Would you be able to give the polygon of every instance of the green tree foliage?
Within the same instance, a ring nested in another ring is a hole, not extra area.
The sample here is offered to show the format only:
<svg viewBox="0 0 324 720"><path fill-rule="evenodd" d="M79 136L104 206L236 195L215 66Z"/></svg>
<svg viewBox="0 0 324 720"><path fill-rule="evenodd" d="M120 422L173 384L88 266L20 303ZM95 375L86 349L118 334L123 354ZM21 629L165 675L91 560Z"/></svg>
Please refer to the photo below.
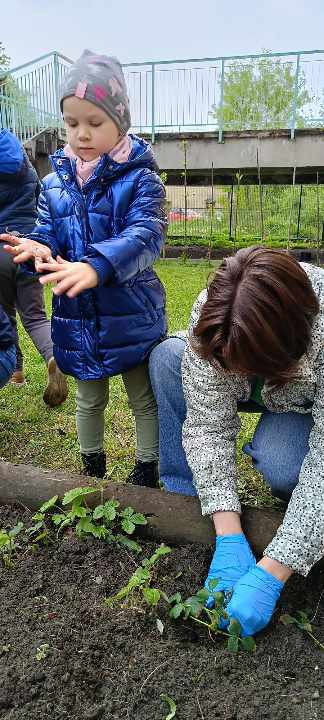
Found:
<svg viewBox="0 0 324 720"><path fill-rule="evenodd" d="M10 64L10 59L8 55L7 55L3 44L0 40L0 72L6 71L9 68Z"/></svg>
<svg viewBox="0 0 324 720"><path fill-rule="evenodd" d="M284 128L290 127L293 107L293 102L295 91L295 81L296 63L288 60L285 63L282 59L265 56L248 62L234 61L225 68L224 91L224 100L223 109L213 106L212 113L220 125L223 120L223 127L230 130ZM296 127L304 127L303 108L311 99L306 88L306 82L304 73L300 71L297 86L296 117Z"/></svg>

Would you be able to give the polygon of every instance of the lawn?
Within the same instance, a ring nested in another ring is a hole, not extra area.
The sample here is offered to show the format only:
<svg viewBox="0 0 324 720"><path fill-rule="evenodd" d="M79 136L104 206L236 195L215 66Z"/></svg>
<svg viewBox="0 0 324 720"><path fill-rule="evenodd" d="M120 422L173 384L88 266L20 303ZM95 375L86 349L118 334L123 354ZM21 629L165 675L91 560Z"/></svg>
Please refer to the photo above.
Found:
<svg viewBox="0 0 324 720"><path fill-rule="evenodd" d="M69 377L69 398L60 408L50 409L43 403L42 396L46 378L46 367L25 332L20 331L21 345L24 355L27 384L20 388L9 385L2 390L0 395L1 423L0 456L5 460L15 463L31 463L49 469L64 469L78 472L81 467L75 421L75 382ZM121 378L112 378L110 389L110 404L106 414L105 448L108 460L108 475L115 481L124 481L134 463L134 425ZM187 326L192 304L200 290L205 286L207 279L213 268L206 263L195 263L176 261L159 261L155 267L166 288L169 331L173 332ZM242 455L241 448L243 443L250 438L259 416L242 414L242 427L238 444L238 460L241 472L240 493L243 500L253 504L273 505L273 500L259 476L253 469L248 458ZM49 314L51 303L51 290L46 288L46 301Z"/></svg>

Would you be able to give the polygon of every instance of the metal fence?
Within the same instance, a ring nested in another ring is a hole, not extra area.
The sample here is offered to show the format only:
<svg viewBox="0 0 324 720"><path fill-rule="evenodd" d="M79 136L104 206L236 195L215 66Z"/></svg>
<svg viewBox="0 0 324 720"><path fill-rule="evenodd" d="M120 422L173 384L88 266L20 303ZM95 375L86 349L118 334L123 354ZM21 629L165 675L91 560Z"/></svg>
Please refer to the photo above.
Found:
<svg viewBox="0 0 324 720"><path fill-rule="evenodd" d="M260 241L267 243L300 247L309 247L324 246L324 185L316 184L316 178L314 184L304 185L265 185L261 187L250 185L216 186L166 186L168 221L168 243L175 245L202 245L214 248L246 244L250 245Z"/></svg>
<svg viewBox="0 0 324 720"><path fill-rule="evenodd" d="M251 55L124 64L124 70L129 93L134 132L151 134L153 142L156 132L215 131L222 142L224 130L259 129L281 127L289 128L293 139L296 127L303 126L324 127L324 50L315 50L283 53L267 53ZM62 79L72 61L58 53L54 52L7 72L0 73L0 126L13 129L24 142L47 127L60 125L59 90Z"/></svg>

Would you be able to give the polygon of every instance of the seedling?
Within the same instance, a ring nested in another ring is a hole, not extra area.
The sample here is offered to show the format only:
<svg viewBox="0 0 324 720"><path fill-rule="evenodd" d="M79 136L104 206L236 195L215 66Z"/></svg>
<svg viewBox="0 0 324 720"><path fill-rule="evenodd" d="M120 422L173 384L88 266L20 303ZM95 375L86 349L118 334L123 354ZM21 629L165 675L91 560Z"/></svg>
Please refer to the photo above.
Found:
<svg viewBox="0 0 324 720"><path fill-rule="evenodd" d="M87 496L98 492L98 488L87 486L72 489L65 494L62 501L62 508L57 506L58 495L52 498L43 505L33 519L37 521L34 529L41 530L40 526L45 522L45 515L55 507L60 511L50 515L51 521L60 533L65 527L72 527L80 538L91 535L95 538L123 545L136 552L141 552L141 547L127 536L134 534L137 525L146 525L147 521L143 514L135 512L133 508L127 507L121 511L117 509L120 505L118 501L112 499L100 504L93 509L89 508L86 501Z"/></svg>
<svg viewBox="0 0 324 720"><path fill-rule="evenodd" d="M176 705L175 701L166 694L161 694L160 696L162 700L168 704L170 711L166 717L165 720L173 720L176 716L177 705Z"/></svg>
<svg viewBox="0 0 324 720"><path fill-rule="evenodd" d="M47 654L48 656L49 644L44 643L37 647L36 655L35 656L38 661L42 661L46 658Z"/></svg>
<svg viewBox="0 0 324 720"><path fill-rule="evenodd" d="M217 591L218 580L214 579L210 581L208 588L203 588L197 591L197 593L183 601L180 593L175 593L171 598L163 594L164 599L172 606L168 614L172 619L176 620L181 617L186 620L189 619L194 622L204 626L211 633L227 637L227 647L230 652L236 653L240 647L249 652L254 652L256 645L253 636L241 637L241 627L237 620L233 619L229 623L227 631L220 629L221 622L227 619L224 594ZM206 608L206 602L211 596L214 601L214 609Z"/></svg>
<svg viewBox="0 0 324 720"><path fill-rule="evenodd" d="M20 546L16 543L16 539L22 530L24 526L22 522L18 522L16 526L9 530L0 530L0 557L1 557L5 567L9 569L13 567L13 556L18 550Z"/></svg>
<svg viewBox="0 0 324 720"><path fill-rule="evenodd" d="M169 598L162 590L151 586L154 566L161 556L171 552L170 548L162 544L152 556L143 560L127 584L113 596L105 600L106 604L111 607L120 602L127 600L135 593L141 597L151 610L155 609L162 599L169 605L169 615L172 620L185 619L203 625L211 633L227 637L227 647L230 652L236 652L241 648L249 652L254 652L256 645L252 636L242 637L240 624L234 619L230 621L227 631L221 629L220 625L223 619L227 619L224 594L216 590L218 580L214 579L209 583L209 587L198 590L196 594L184 600L178 591ZM214 609L206 608L206 602L211 596L214 601ZM159 631L162 635L164 627L160 620L161 625L157 625Z"/></svg>
<svg viewBox="0 0 324 720"><path fill-rule="evenodd" d="M296 617L292 616L289 614L284 614L280 616L280 621L285 625L290 625L294 624L301 630L305 632L321 650L324 650L324 645L314 636L313 631L313 627L305 611L299 611L296 613Z"/></svg>
<svg viewBox="0 0 324 720"><path fill-rule="evenodd" d="M120 602L129 599L135 593L140 594L150 608L154 608L159 603L163 593L156 588L151 587L154 567L161 557L171 552L171 548L161 544L150 558L145 558L135 572L130 578L126 586L120 589L115 595L105 599L106 604L111 607Z"/></svg>

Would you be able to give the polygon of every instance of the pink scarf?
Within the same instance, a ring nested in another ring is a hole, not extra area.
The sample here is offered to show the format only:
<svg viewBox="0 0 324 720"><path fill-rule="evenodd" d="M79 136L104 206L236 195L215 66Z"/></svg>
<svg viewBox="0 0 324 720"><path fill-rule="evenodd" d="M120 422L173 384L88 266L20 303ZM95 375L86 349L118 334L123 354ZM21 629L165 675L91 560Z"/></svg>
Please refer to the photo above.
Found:
<svg viewBox="0 0 324 720"><path fill-rule="evenodd" d="M68 143L64 148L64 154L71 159L76 161L76 175L78 184L82 187L85 182L92 176L101 158L101 155L90 161L85 161L76 155ZM132 142L130 136L125 134L110 152L109 157L117 163L122 163L127 162L132 149Z"/></svg>

